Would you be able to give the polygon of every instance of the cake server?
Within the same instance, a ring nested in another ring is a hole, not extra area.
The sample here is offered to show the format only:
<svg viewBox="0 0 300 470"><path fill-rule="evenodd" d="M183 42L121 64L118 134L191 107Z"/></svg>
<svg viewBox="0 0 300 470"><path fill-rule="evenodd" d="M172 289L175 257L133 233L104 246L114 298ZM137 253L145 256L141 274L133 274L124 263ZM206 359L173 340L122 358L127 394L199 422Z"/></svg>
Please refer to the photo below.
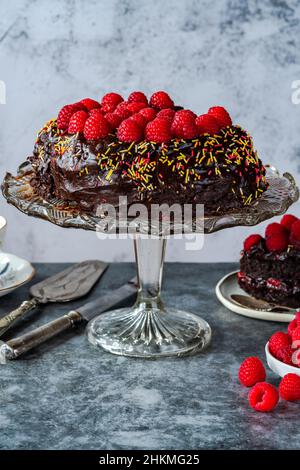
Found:
<svg viewBox="0 0 300 470"><path fill-rule="evenodd" d="M49 339L63 332L83 323L88 322L93 318L101 313L118 306L124 302L134 298L137 292L136 277L119 288L101 296L96 299L85 304L75 310L72 310L64 315L53 321L39 327L19 337L10 340L5 343L0 341L0 364L4 364L9 360L15 359L35 347L45 342Z"/></svg>
<svg viewBox="0 0 300 470"><path fill-rule="evenodd" d="M233 294L229 297L236 303L243 307L250 308L254 310L262 311L275 312L281 312L294 313L297 309L271 303L244 295L237 294Z"/></svg>
<svg viewBox="0 0 300 470"><path fill-rule="evenodd" d="M31 299L25 301L16 309L12 311L0 319L0 336L2 336L7 330L13 326L18 319L24 316L30 311L39 305L51 302L65 302L74 300L87 294L109 266L105 263L97 260L89 260L74 265L32 286L30 290Z"/></svg>

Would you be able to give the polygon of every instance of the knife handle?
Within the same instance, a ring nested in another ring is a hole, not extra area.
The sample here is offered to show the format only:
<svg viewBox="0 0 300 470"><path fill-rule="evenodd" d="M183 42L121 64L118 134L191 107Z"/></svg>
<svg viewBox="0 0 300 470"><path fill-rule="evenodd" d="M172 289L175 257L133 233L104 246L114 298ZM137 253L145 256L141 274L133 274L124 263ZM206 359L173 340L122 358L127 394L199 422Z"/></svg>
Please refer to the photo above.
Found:
<svg viewBox="0 0 300 470"><path fill-rule="evenodd" d="M1 362L5 362L7 360L15 359L38 345L43 343L64 331L72 328L76 325L80 324L83 320L80 314L75 311L70 311L69 313L53 321L39 327L21 336L2 344L0 350Z"/></svg>
<svg viewBox="0 0 300 470"><path fill-rule="evenodd" d="M33 298L32 299L22 302L22 304L16 309L12 311L0 319L0 337L9 329L11 328L18 319L22 317L30 311L35 308L36 308L39 303L38 299Z"/></svg>

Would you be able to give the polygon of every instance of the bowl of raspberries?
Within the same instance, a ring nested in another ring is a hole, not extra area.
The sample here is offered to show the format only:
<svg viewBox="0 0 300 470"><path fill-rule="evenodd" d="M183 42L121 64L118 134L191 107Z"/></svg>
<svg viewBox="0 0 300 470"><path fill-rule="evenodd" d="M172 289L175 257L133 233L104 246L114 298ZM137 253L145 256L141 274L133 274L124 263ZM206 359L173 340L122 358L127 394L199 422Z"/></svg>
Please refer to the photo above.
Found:
<svg viewBox="0 0 300 470"><path fill-rule="evenodd" d="M300 311L296 313L296 314L294 319L289 323L287 331L277 331L271 336L265 347L265 350L267 362L271 370L282 377L289 373L293 373L300 376Z"/></svg>

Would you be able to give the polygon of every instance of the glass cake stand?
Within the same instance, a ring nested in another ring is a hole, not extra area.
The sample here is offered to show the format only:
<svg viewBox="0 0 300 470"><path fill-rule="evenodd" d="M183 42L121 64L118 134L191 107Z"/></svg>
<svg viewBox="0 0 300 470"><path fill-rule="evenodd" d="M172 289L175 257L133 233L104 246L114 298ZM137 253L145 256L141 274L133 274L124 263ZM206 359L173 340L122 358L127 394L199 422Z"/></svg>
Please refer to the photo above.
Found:
<svg viewBox="0 0 300 470"><path fill-rule="evenodd" d="M149 220L129 219L131 228L135 226L136 232L134 240L138 279L138 293L136 302L133 307L120 309L101 314L90 322L87 329L88 338L91 343L115 354L135 357L154 358L165 356L180 356L201 351L209 344L211 337L211 330L208 324L197 315L165 306L161 298L161 285L166 244L166 238L163 226L159 226L156 233L151 226L151 238L149 234L150 229ZM44 201L29 184L32 174L30 163L26 162L19 167L17 177L7 173L2 185L2 192L7 201L26 214L44 219L61 227L69 227L109 233L129 228L122 226L122 220L111 219L107 225L107 219L86 214L75 205L68 205L63 201L56 199ZM267 178L270 186L260 199L238 211L205 217L200 220L193 219L189 229L190 233L197 231L197 227L202 227L206 234L234 226L252 226L274 216L284 213L299 197L299 192L293 177L287 173L280 175L274 167L269 167ZM179 228L174 226L170 233L176 233Z"/></svg>

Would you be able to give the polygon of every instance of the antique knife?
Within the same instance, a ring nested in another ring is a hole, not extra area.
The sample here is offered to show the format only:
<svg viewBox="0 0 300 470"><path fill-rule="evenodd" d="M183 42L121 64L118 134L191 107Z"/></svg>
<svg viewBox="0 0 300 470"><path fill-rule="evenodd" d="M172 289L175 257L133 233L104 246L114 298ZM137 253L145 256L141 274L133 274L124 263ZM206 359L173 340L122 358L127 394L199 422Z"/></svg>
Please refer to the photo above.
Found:
<svg viewBox="0 0 300 470"><path fill-rule="evenodd" d="M130 299L134 299L137 293L136 278L130 281L119 288L83 305L77 309L73 310L59 318L19 337L10 340L5 343L0 341L0 363L3 364L10 360L15 359L36 346L45 342L49 339L84 322L88 322L93 318L103 312L113 308Z"/></svg>
<svg viewBox="0 0 300 470"><path fill-rule="evenodd" d="M89 260L73 265L65 270L46 279L32 286L29 291L32 298L23 302L18 308L12 311L0 319L0 337L20 318L36 307L41 304L45 304L49 302L68 302L79 298L87 294L109 266L105 263L97 260Z"/></svg>

